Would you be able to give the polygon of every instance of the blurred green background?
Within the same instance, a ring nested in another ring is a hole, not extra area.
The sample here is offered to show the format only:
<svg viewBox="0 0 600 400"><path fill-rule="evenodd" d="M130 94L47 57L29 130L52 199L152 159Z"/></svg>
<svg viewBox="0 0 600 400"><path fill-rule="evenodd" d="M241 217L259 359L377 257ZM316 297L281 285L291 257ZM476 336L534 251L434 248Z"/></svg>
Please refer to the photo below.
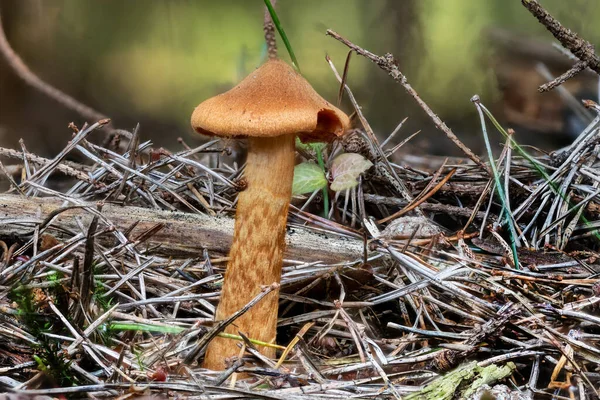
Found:
<svg viewBox="0 0 600 400"><path fill-rule="evenodd" d="M175 148L177 136L192 144L201 140L189 127L189 117L194 107L204 99L228 89L259 65L265 54L262 27L264 9L262 0L0 0L2 18L9 43L39 77L110 117L118 128L131 129L140 121L143 139L151 139L159 146ZM561 98L554 94L543 95L535 93L536 84L545 82L535 70L536 61L544 61L559 74L566 69L559 54L549 47L553 37L523 8L519 0L280 0L277 9L305 76L325 98L335 102L339 85L324 59L328 53L341 72L348 48L323 34L328 27L376 54L394 53L408 79L426 102L477 152L480 147L480 129L470 99L475 93L509 125L516 127L519 141L551 148L568 137L559 124L564 109ZM72 121L82 125L82 118L35 91L19 80L2 58L0 62L0 146L15 147L21 136L31 151L50 156L63 147L71 134L66 125ZM356 55L352 58L348 82L380 138L386 136L406 116L409 121L398 137L399 141L418 129L423 131L412 145L437 154L455 154L453 147L446 141L403 90L374 65ZM600 1L578 0L546 0L541 3L562 22L594 44L600 43ZM595 77L586 74L568 89L576 93L596 91ZM558 121L554 128L540 133L535 120L546 121L545 112ZM551 56L545 61L534 50L539 48ZM524 46L525 51L507 42L507 37ZM279 42L280 55L288 60L283 43ZM352 107L345 101L342 107L350 113Z"/></svg>

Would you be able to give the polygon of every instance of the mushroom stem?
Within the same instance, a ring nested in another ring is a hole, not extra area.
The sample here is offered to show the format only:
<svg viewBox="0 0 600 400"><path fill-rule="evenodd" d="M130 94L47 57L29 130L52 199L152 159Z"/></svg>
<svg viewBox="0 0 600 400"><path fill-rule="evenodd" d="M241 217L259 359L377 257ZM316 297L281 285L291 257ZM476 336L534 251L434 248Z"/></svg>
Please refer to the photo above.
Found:
<svg viewBox="0 0 600 400"><path fill-rule="evenodd" d="M233 243L230 252L219 304L215 316L216 321L225 319L243 307L261 291L261 286L280 282L281 276L288 206L291 198L295 152L294 135L290 134L267 138L249 138L249 148L244 176L248 187L239 194L237 208ZM239 331L251 338L266 342L275 341L278 308L279 290L274 290L226 328L225 332L235 334ZM204 368L222 370L225 366L225 359L238 354L239 350L234 341L217 337L208 346L204 362ZM258 349L268 357L275 357L275 349L263 347Z"/></svg>

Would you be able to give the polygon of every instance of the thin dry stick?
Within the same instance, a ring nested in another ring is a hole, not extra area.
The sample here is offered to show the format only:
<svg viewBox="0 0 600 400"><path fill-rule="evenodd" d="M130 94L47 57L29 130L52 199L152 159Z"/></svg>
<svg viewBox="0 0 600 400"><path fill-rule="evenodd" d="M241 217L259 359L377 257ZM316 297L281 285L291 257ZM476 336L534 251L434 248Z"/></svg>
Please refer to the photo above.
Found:
<svg viewBox="0 0 600 400"><path fill-rule="evenodd" d="M595 54L593 45L584 39L580 37L574 32L564 26L539 4L537 0L521 0L522 4L531 14L537 18L539 22L547 28L558 41L576 57L580 60L573 67L563 74L545 85L540 86L539 91L541 92L550 90L576 75L588 67L600 75L600 57Z"/></svg>
<svg viewBox="0 0 600 400"><path fill-rule="evenodd" d="M71 176L88 183L93 183L89 176L86 175L86 171L89 167L87 166L74 164L67 161L64 161L56 166L56 170L68 176ZM22 153L12 149L0 147L0 157L4 156L6 157L23 160L25 163L25 160L38 165L45 165L53 161L30 153Z"/></svg>
<svg viewBox="0 0 600 400"><path fill-rule="evenodd" d="M18 191L21 195L25 196L25 194L19 186L14 180L10 173L6 168L2 162L0 160L0 171L2 171L6 177L12 187Z"/></svg>
<svg viewBox="0 0 600 400"><path fill-rule="evenodd" d="M408 82L407 78L403 74L398 68L398 64L392 54L388 53L382 57L368 51L356 45L328 28L326 34L341 42L358 54L372 61L385 71L411 95L432 120L437 128L444 132L448 138L454 142L468 157L487 172L491 177L491 172L487 165L464 144L460 140L452 131L429 107L420 97Z"/></svg>
<svg viewBox="0 0 600 400"><path fill-rule="evenodd" d="M414 209L420 205L432 196L441 189L441 187L447 183L457 170L458 169L454 168L430 191L421 198L414 201L406 206L402 209L395 213L378 221L381 224L401 216Z"/></svg>
<svg viewBox="0 0 600 400"><path fill-rule="evenodd" d="M2 23L2 16L0 12L0 51L4 56L8 63L18 76L35 89L45 94L62 105L80 114L91 122L107 119L108 117L101 113L87 106L70 96L40 79L37 75L32 72L24 62L11 47L6 37Z"/></svg>
<svg viewBox="0 0 600 400"><path fill-rule="evenodd" d="M391 165L378 141L377 137L363 113L355 98L351 89L344 83L344 79L340 76L331 59L326 54L326 59L330 66L336 77L347 93L349 98L364 129L368 144L369 152L373 152L373 161L379 171L398 191L408 202L413 202L412 197L404 182L400 179ZM416 209L417 214L422 215L421 209ZM349 62L349 56L345 61ZM344 71L347 72L347 64Z"/></svg>
<svg viewBox="0 0 600 400"><path fill-rule="evenodd" d="M574 77L582 71L586 69L589 65L585 62L579 61L573 65L573 67L568 70L564 73L550 81L540 86L538 90L540 93L549 91L559 86L568 80Z"/></svg>
<svg viewBox="0 0 600 400"><path fill-rule="evenodd" d="M264 17L263 32L264 30L265 41L267 45L267 53L269 59L278 59L277 48L277 44L276 40L275 27L267 7L265 5ZM277 0L272 0L271 3L274 8L276 6Z"/></svg>

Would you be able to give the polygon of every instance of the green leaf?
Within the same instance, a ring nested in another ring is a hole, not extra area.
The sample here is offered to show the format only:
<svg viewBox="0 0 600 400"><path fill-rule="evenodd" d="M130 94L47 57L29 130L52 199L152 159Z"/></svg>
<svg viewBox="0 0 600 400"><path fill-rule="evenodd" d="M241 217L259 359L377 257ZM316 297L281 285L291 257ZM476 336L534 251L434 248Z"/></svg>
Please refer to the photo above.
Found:
<svg viewBox="0 0 600 400"><path fill-rule="evenodd" d="M338 156L332 161L331 172L333 180L330 188L335 191L340 191L352 188L358 185L357 179L359 175L369 169L373 164L360 154L352 153L346 153Z"/></svg>
<svg viewBox="0 0 600 400"><path fill-rule="evenodd" d="M294 169L294 174L292 192L293 195L305 194L313 192L326 186L327 182L325 175L319 166L313 163L306 163L306 162L297 165Z"/></svg>
<svg viewBox="0 0 600 400"><path fill-rule="evenodd" d="M301 141L297 136L295 144L296 148L305 151L310 152L314 152L323 151L327 144L323 142L303 143Z"/></svg>

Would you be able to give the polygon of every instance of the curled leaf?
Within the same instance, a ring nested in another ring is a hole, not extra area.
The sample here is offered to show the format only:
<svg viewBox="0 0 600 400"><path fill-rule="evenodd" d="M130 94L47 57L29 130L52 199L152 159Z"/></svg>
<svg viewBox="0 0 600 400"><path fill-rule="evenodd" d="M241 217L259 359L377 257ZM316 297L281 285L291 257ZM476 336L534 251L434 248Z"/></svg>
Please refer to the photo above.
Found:
<svg viewBox="0 0 600 400"><path fill-rule="evenodd" d="M341 191L355 187L358 183L357 179L359 175L369 169L374 164L360 154L352 153L346 153L338 156L332 161L331 172L333 180L330 188L335 191Z"/></svg>
<svg viewBox="0 0 600 400"><path fill-rule="evenodd" d="M310 193L322 188L326 186L327 182L325 175L319 166L313 163L304 162L295 166L292 190L292 194L295 195Z"/></svg>

